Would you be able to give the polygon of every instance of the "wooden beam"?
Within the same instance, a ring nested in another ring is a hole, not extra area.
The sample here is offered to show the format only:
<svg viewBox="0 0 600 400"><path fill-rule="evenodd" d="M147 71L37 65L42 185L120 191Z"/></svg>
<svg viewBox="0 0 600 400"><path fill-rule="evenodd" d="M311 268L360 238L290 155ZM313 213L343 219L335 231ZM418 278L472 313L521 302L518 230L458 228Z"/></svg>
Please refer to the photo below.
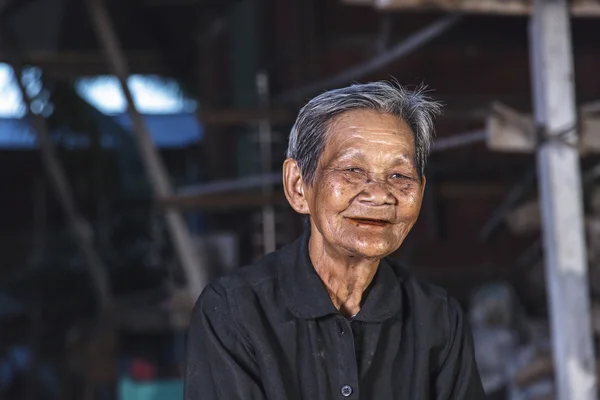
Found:
<svg viewBox="0 0 600 400"><path fill-rule="evenodd" d="M262 120L268 119L272 125L277 125L292 124L296 117L295 113L290 110L282 109L269 110L253 109L208 109L206 110L200 110L196 113L199 119L204 125L211 125L230 126L255 124Z"/></svg>
<svg viewBox="0 0 600 400"><path fill-rule="evenodd" d="M542 353L540 355L527 365L516 371L513 381L516 386L520 388L524 388L536 382L537 381L551 377L555 370L553 361L550 355ZM600 366L600 360L595 360L596 368L597 370ZM556 399L553 395L552 399ZM597 379L600 378L597 374Z"/></svg>
<svg viewBox="0 0 600 400"><path fill-rule="evenodd" d="M372 4L377 8L382 10L407 11L444 11L465 13L482 14L528 15L532 13L532 0L418 0L342 0L342 2L351 5L365 5ZM583 0L578 1L573 1L570 10L573 16L588 17L600 17L600 3L596 0Z"/></svg>
<svg viewBox="0 0 600 400"><path fill-rule="evenodd" d="M23 65L31 65L39 67L43 70L45 75L55 79L71 79L88 76L107 75L112 74L112 70L107 63L104 54L100 52L77 52L73 51L65 52L43 51L31 51L24 54L23 59ZM125 55L127 61L133 74L164 74L166 70L163 65L158 54L152 51L129 51ZM0 55L0 61L4 61Z"/></svg>
<svg viewBox="0 0 600 400"><path fill-rule="evenodd" d="M130 89L127 82L130 75L128 64L115 30L104 0L87 0L86 4L94 30L106 53L106 57L114 74L118 78L122 92L127 102L128 111L133 123L133 132L149 179L152 185L155 195L158 199L169 196L173 192L168 172L152 140L146 123L136 106ZM206 284L206 271L199 252L194 248L188 226L180 212L169 208L165 213L166 223L177 255L186 276L188 289L191 297L195 299L200 295Z"/></svg>
<svg viewBox="0 0 600 400"><path fill-rule="evenodd" d="M540 208L538 199L533 199L535 200L528 201L515 207L515 208L508 212L505 218L508 228L513 234L522 235L530 234L539 231L540 225Z"/></svg>
<svg viewBox="0 0 600 400"><path fill-rule="evenodd" d="M342 0L342 3L344 3L348 5L366 6L369 5L375 5L375 0Z"/></svg>
<svg viewBox="0 0 600 400"><path fill-rule="evenodd" d="M176 195L165 197L160 200L160 204L168 208L173 208L183 210L200 209L204 210L221 211L250 209L259 208L268 205L286 205L287 201L282 191L270 195L265 195L259 192L226 193L209 195L196 195L192 194L186 195Z"/></svg>
<svg viewBox="0 0 600 400"><path fill-rule="evenodd" d="M145 6L149 6L154 7L152 6L163 7L169 7L194 6L203 5L204 1L202 0L142 0L142 4Z"/></svg>
<svg viewBox="0 0 600 400"><path fill-rule="evenodd" d="M26 88L20 79L24 73L20 64L17 59L13 63L14 79L22 100L26 107L26 116L32 127L35 134L42 158L43 165L54 188L56 195L70 226L74 239L86 262L92 282L91 283L96 293L99 310L102 317L108 317L112 311L114 300L108 270L95 248L91 225L80 210L71 185L67 178L65 169L61 163L50 135L49 129L45 119L39 114L33 114L31 106L31 100L28 95Z"/></svg>
<svg viewBox="0 0 600 400"><path fill-rule="evenodd" d="M160 204L167 208L174 208L182 210L203 209L201 210L223 211L258 208L268 205L283 206L288 204L282 190L277 188L272 195L264 195L257 188L250 190L239 190L205 194L196 194L192 192L167 196L160 199ZM437 185L437 189L441 197L445 199L462 199L466 197L489 198L497 198L503 196L510 187L506 184L492 182L488 183L446 182Z"/></svg>
<svg viewBox="0 0 600 400"><path fill-rule="evenodd" d="M494 151L523 152L534 152L537 146L537 142L535 125L531 116L524 115L500 103L493 103L487 122L487 147Z"/></svg>
<svg viewBox="0 0 600 400"><path fill-rule="evenodd" d="M491 150L518 153L534 153L541 138L537 138L536 125L532 116L520 113L496 101L492 106L490 115L487 120L487 145ZM578 152L582 155L600 152L600 138L597 133L600 129L600 117L595 110L596 102L588 105L582 105L579 113L580 129L580 139L577 143Z"/></svg>
<svg viewBox="0 0 600 400"><path fill-rule="evenodd" d="M391 63L408 55L419 49L431 41L445 33L461 21L461 17L457 15L444 16L404 38L403 40L384 52L379 54L365 62L342 71L328 77L279 95L274 98L274 103L296 102L307 98L325 89L330 89L342 85L346 85L355 80L360 79L369 74L379 70L387 66Z"/></svg>
<svg viewBox="0 0 600 400"><path fill-rule="evenodd" d="M510 185L503 183L497 183L493 182L487 183L472 183L450 182L438 184L440 198L448 200L471 198L498 198L503 196L510 189Z"/></svg>
<svg viewBox="0 0 600 400"><path fill-rule="evenodd" d="M268 111L249 108L237 108L221 109L211 107L197 110L198 119L205 125L218 127L239 126L254 124L267 117L273 125L289 125L293 124L297 115L297 109L293 107L287 108L275 108ZM444 109L444 113L437 118L441 120L486 121L490 113L490 104L499 101L503 103L514 104L521 106L530 100L530 98L510 96L473 96L467 95L451 96L441 94L434 97L439 101L447 105Z"/></svg>

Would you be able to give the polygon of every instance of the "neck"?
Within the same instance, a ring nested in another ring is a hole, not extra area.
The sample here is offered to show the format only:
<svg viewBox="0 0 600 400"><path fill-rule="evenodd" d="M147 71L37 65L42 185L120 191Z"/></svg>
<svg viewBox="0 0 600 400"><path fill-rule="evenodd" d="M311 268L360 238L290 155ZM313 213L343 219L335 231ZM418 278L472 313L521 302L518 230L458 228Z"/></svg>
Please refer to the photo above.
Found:
<svg viewBox="0 0 600 400"><path fill-rule="evenodd" d="M311 235L309 242L309 256L316 271L323 282L334 305L342 314L348 317L356 315L360 310L361 301L365 291L373 279L379 265L380 259L366 259L347 253L341 252L328 248L320 235Z"/></svg>

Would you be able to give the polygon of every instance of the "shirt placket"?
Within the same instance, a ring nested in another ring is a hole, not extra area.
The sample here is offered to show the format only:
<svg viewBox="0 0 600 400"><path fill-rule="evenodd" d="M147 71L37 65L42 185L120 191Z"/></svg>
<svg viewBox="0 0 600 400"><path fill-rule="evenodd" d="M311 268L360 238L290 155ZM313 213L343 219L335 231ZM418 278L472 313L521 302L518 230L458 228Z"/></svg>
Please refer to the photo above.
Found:
<svg viewBox="0 0 600 400"><path fill-rule="evenodd" d="M337 357L338 355L338 398L345 399L359 399L358 370L355 352L355 346L353 334L349 320L342 316L337 316L336 319L339 335Z"/></svg>

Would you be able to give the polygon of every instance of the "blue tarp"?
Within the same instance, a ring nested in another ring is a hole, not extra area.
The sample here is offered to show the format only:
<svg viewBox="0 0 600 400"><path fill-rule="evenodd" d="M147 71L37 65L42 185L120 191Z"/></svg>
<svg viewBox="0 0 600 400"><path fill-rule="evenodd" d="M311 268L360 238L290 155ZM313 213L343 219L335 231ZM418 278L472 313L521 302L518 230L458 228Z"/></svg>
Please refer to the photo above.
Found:
<svg viewBox="0 0 600 400"><path fill-rule="evenodd" d="M164 149L171 149L187 147L197 143L203 138L203 128L193 113L181 113L179 114L149 114L144 116L147 125L156 147ZM35 134L29 124L24 119L14 118L0 118L0 149L28 150L36 148ZM75 148L86 147L86 142L81 140L83 136L68 131L54 132ZM120 125L127 129L131 129L131 122L127 113L111 117ZM111 147L114 142L113 138L107 134L100 142L106 147Z"/></svg>

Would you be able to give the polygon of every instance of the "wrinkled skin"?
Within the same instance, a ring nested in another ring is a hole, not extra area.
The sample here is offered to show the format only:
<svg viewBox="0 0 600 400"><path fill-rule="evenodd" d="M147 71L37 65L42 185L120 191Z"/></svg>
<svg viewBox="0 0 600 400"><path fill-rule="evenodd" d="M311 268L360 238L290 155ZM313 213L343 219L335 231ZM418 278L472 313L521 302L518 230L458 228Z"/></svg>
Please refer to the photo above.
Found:
<svg viewBox="0 0 600 400"><path fill-rule="evenodd" d="M381 259L399 248L416 221L419 214L426 179L420 179L414 162L415 148L412 131L406 123L392 115L369 110L356 110L342 114L331 121L327 134L327 142L312 184L308 184L301 179L286 184L286 194L294 210L310 216L311 232L311 251L315 244L332 257L342 256L366 259ZM293 169L294 160L287 160L283 175L288 177L294 173L285 173L286 169Z"/></svg>

